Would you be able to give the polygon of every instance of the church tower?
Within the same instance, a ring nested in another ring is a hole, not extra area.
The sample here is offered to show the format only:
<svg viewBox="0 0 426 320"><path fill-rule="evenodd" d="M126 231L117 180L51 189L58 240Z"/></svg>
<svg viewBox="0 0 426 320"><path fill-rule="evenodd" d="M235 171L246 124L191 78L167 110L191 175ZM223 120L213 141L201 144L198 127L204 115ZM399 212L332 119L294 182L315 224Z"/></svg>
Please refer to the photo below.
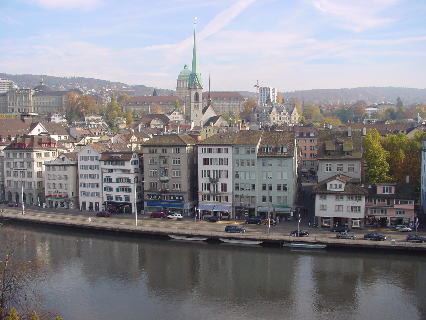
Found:
<svg viewBox="0 0 426 320"><path fill-rule="evenodd" d="M194 123L194 125L198 126L202 126L202 108L203 110L202 101L203 101L202 97L203 85L202 87L201 73L199 73L199 69L197 56L196 39L196 33L195 26L194 24L193 45L192 68L191 72L189 76L188 88L189 96L189 115L190 121Z"/></svg>

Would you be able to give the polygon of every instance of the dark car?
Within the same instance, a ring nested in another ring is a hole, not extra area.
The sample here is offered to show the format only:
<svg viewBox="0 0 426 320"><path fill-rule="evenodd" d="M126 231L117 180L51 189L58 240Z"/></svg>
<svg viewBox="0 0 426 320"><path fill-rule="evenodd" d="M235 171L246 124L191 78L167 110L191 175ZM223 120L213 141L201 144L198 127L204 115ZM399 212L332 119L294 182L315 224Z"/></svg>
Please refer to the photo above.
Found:
<svg viewBox="0 0 426 320"><path fill-rule="evenodd" d="M378 233L372 232L374 233L369 233L364 235L364 239L375 241L382 241L386 240L386 236L383 235Z"/></svg>
<svg viewBox="0 0 426 320"><path fill-rule="evenodd" d="M97 212L96 215L98 217L110 217L111 215L109 212L105 211L99 211L101 212Z"/></svg>
<svg viewBox="0 0 426 320"><path fill-rule="evenodd" d="M355 235L347 232L340 232L336 234L336 238L339 239L355 239L356 237Z"/></svg>
<svg viewBox="0 0 426 320"><path fill-rule="evenodd" d="M225 232L234 233L245 233L246 231L245 229L237 226L226 226L225 228Z"/></svg>
<svg viewBox="0 0 426 320"><path fill-rule="evenodd" d="M247 224L256 224L260 225L262 223L262 219L259 217L250 217L244 222Z"/></svg>
<svg viewBox="0 0 426 320"><path fill-rule="evenodd" d="M422 237L416 234L410 234L412 235L408 235L406 239L407 242L420 243L426 242L426 238L424 237Z"/></svg>
<svg viewBox="0 0 426 320"><path fill-rule="evenodd" d="M331 232L347 232L349 231L349 227L345 225L337 225L339 226L335 226L330 229Z"/></svg>
<svg viewBox="0 0 426 320"><path fill-rule="evenodd" d="M8 207L18 207L18 203L13 202L9 202L8 205Z"/></svg>
<svg viewBox="0 0 426 320"><path fill-rule="evenodd" d="M155 212L151 213L150 217L153 218L166 218L167 216L168 215L164 212Z"/></svg>
<svg viewBox="0 0 426 320"><path fill-rule="evenodd" d="M210 216L212 217L208 217L207 220L209 222L217 222L218 221L218 217L214 216Z"/></svg>
<svg viewBox="0 0 426 320"><path fill-rule="evenodd" d="M290 233L291 236L300 237L302 237L309 236L309 232L302 230L295 230Z"/></svg>

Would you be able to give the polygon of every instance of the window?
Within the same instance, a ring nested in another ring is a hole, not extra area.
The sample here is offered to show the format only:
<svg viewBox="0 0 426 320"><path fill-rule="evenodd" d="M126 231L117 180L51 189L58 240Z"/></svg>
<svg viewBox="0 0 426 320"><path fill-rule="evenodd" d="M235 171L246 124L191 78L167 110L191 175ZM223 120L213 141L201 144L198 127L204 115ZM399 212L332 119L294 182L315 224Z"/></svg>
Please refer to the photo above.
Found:
<svg viewBox="0 0 426 320"><path fill-rule="evenodd" d="M327 172L331 172L332 170L332 164L328 163L325 165L325 171Z"/></svg>
<svg viewBox="0 0 426 320"><path fill-rule="evenodd" d="M172 177L181 177L181 171L179 170L172 170Z"/></svg>
<svg viewBox="0 0 426 320"><path fill-rule="evenodd" d="M392 187L390 186L383 186L383 193L388 194L392 193Z"/></svg>
<svg viewBox="0 0 426 320"><path fill-rule="evenodd" d="M359 206L351 206L347 208L350 210L347 210L351 212L355 212L357 213L361 212L361 207Z"/></svg>
<svg viewBox="0 0 426 320"><path fill-rule="evenodd" d="M342 195L336 195L335 199L336 197L336 201L343 201L344 200L344 196Z"/></svg>
<svg viewBox="0 0 426 320"><path fill-rule="evenodd" d="M337 164L336 171L341 172L343 171L343 164Z"/></svg>
<svg viewBox="0 0 426 320"><path fill-rule="evenodd" d="M325 204L320 204L320 210L322 211L326 211L327 209L327 205Z"/></svg>
<svg viewBox="0 0 426 320"><path fill-rule="evenodd" d="M174 165L180 165L181 163L181 159L179 158L173 158L172 163Z"/></svg>
<svg viewBox="0 0 426 320"><path fill-rule="evenodd" d="M266 196L262 196L262 202L265 203L266 203L267 199L266 200Z"/></svg>
<svg viewBox="0 0 426 320"><path fill-rule="evenodd" d="M348 172L354 172L355 170L355 165L353 164L348 164Z"/></svg>
<svg viewBox="0 0 426 320"><path fill-rule="evenodd" d="M267 190L266 187L267 189L266 184L262 184L262 190L265 191Z"/></svg>
<svg viewBox="0 0 426 320"><path fill-rule="evenodd" d="M181 184L176 183L172 184L172 186L173 190L180 190L181 188Z"/></svg>
<svg viewBox="0 0 426 320"><path fill-rule="evenodd" d="M322 200L326 200L327 199L327 195L323 194L320 194L319 199Z"/></svg>
<svg viewBox="0 0 426 320"><path fill-rule="evenodd" d="M227 184L225 183L221 183L221 192L227 192Z"/></svg>
<svg viewBox="0 0 426 320"><path fill-rule="evenodd" d="M335 205L335 211L338 212L343 212L343 205Z"/></svg>
<svg viewBox="0 0 426 320"><path fill-rule="evenodd" d="M405 215L405 210L396 210L396 215Z"/></svg>

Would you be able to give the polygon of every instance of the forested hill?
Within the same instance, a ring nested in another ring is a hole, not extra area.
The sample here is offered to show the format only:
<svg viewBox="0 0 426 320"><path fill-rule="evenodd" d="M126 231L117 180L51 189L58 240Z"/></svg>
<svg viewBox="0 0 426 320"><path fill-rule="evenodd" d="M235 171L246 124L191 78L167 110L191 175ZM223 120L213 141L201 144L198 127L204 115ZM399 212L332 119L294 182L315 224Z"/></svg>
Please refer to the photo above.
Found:
<svg viewBox="0 0 426 320"><path fill-rule="evenodd" d="M17 75L8 74L4 73L0 73L0 78L11 80L21 88L32 88L39 84L42 78L45 84L55 89L65 90L77 88L82 89L83 92L88 92L93 91L98 92L106 89L133 90L135 95L152 95L154 88L143 85L128 85L124 83L98 79L81 77L61 77L42 75L25 74ZM164 89L158 89L156 90L159 95L169 95L173 91Z"/></svg>
<svg viewBox="0 0 426 320"><path fill-rule="evenodd" d="M288 92L284 92L283 95L285 99L297 98L299 100L305 103L326 104L350 104L360 100L364 100L368 104L387 102L395 103L396 99L400 97L405 105L420 103L426 103L426 89L409 88L399 87L361 87L357 88L327 89L320 89L304 90Z"/></svg>

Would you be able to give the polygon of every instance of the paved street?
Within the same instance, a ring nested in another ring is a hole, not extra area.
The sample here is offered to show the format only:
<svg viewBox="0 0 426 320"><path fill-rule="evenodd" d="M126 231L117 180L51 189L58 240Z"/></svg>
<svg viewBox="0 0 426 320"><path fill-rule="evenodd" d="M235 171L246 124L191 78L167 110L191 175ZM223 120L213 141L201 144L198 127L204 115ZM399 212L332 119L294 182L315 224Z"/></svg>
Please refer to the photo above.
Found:
<svg viewBox="0 0 426 320"><path fill-rule="evenodd" d="M138 221L138 225L154 229L165 229L170 228L170 230L175 232L179 230L192 231L197 230L211 232L223 232L226 225L233 224L238 224L243 226L247 230L246 234L255 236L255 234L288 236L290 232L297 229L297 221L282 221L276 226L271 226L269 230L267 226L263 225L248 225L243 221L221 221L214 223L186 218L179 221L167 219L153 219L147 216L139 216ZM78 222L85 222L90 221L94 223L99 223L111 225L134 226L135 222L134 216L125 214L115 215L105 218L96 216L94 212L82 212L78 210L58 209L45 209L38 207L26 207L25 212L26 216L45 217L62 217L63 219ZM400 232L385 228L379 229L369 229L351 230L360 240L365 233L376 231L385 234L389 240L394 240L398 242L405 242L406 237L409 233ZM335 234L326 229L309 227L306 222L308 218L300 224L300 229L307 230L310 234L310 238L321 239L335 239ZM13 208L2 205L3 212L8 213L21 214L21 207ZM423 230L418 234L426 235ZM338 240L343 242L347 240Z"/></svg>

